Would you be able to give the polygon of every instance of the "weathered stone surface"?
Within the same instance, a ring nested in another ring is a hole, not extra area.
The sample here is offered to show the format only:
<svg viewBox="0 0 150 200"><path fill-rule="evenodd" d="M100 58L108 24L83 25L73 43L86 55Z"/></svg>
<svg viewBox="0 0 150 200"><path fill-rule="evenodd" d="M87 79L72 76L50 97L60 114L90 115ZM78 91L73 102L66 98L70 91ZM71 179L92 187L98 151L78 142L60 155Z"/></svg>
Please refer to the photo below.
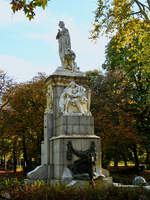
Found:
<svg viewBox="0 0 150 200"><path fill-rule="evenodd" d="M61 180L64 172L65 167L67 166L76 160L77 158L74 154L72 160L73 161L68 161L66 157L67 157L67 143L72 140L72 144L74 148L83 151L88 150L91 144L91 141L94 141L96 149L96 152L101 152L100 151L100 147L101 149L100 142L100 138L94 135L92 136L62 136L54 137L49 139L50 145L52 148L53 146L53 151L51 148L50 159L50 165L53 165L54 167L54 177ZM98 153L97 156L96 162L97 170L100 174L101 172L101 155L102 154Z"/></svg>
<svg viewBox="0 0 150 200"><path fill-rule="evenodd" d="M65 135L85 135L83 136L90 135L94 135L94 126L93 117L91 116L66 116L60 115L56 120L56 136ZM83 117L85 120L85 121L82 119Z"/></svg>
<svg viewBox="0 0 150 200"><path fill-rule="evenodd" d="M36 180L42 180L46 181L48 176L48 165L44 164L46 165L41 165L37 167L32 171L27 174L27 178L29 179Z"/></svg>
<svg viewBox="0 0 150 200"><path fill-rule="evenodd" d="M85 78L85 73L80 71L74 71L64 70L64 68L62 67L58 67L54 73L52 74L55 75L60 75L58 76L62 75L60 76L66 76L79 77L83 77L84 76Z"/></svg>
<svg viewBox="0 0 150 200"><path fill-rule="evenodd" d="M44 138L49 138L53 136L53 114L44 114Z"/></svg>
<svg viewBox="0 0 150 200"><path fill-rule="evenodd" d="M49 159L50 149L49 138L53 137L54 132L53 129L53 113L45 113L44 116L44 140L41 145L41 163L42 165L47 164L49 164Z"/></svg>
<svg viewBox="0 0 150 200"><path fill-rule="evenodd" d="M53 111L53 90L51 85L48 85L47 90L46 96L47 98L47 106L45 110L45 113L52 113Z"/></svg>

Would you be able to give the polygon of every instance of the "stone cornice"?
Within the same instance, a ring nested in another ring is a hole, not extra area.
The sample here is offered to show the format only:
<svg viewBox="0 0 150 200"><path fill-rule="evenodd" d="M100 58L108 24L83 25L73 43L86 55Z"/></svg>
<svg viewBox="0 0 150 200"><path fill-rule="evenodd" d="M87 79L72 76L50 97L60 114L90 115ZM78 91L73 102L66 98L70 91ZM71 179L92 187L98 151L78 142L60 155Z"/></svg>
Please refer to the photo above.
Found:
<svg viewBox="0 0 150 200"><path fill-rule="evenodd" d="M74 82L85 87L88 88L88 81L89 81L88 77L84 76L69 76L65 75L67 76L63 75L52 75L48 77L45 82L47 84L45 85L60 86L66 86L72 81L76 81Z"/></svg>

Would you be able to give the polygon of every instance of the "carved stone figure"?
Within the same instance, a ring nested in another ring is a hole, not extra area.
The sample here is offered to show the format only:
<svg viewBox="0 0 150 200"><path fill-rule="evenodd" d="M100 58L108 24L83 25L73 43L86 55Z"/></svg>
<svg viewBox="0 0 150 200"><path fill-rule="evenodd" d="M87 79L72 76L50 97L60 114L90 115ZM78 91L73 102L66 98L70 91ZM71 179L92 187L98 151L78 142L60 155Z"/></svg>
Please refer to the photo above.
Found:
<svg viewBox="0 0 150 200"><path fill-rule="evenodd" d="M33 180L45 180L46 181L48 176L47 172L48 172L47 168L48 170L48 165L44 164L45 165L41 165L37 167L33 170L28 173L27 174L27 178Z"/></svg>
<svg viewBox="0 0 150 200"><path fill-rule="evenodd" d="M58 39L59 49L59 54L61 62L61 64L64 68L65 69L73 71L79 71L78 67L77 69L77 64L75 63L75 59L76 55L75 54L71 48L71 44L69 32L67 28L65 28L65 25L63 21L60 21L59 24L59 28L60 26L61 30L59 29L57 34L56 37L57 41Z"/></svg>
<svg viewBox="0 0 150 200"><path fill-rule="evenodd" d="M67 114L80 113L83 115L89 115L90 113L91 112L87 109L89 108L88 104L88 100L86 96L86 89L84 87L80 86L73 81L64 89L64 90L60 97L60 99L59 103L60 109L63 114Z"/></svg>
<svg viewBox="0 0 150 200"><path fill-rule="evenodd" d="M98 175L96 173L96 156L95 143L93 142L91 142L91 145L89 149L84 151L75 150L72 145L72 143L70 140L67 145L68 149L67 150L67 159L69 160L73 159L72 158L71 154L75 154L75 155L80 158L76 160L72 163L74 164L69 165L68 167L71 171L74 178L81 179L90 179L92 183L94 180L94 179L98 178ZM69 154L69 158L68 156Z"/></svg>
<svg viewBox="0 0 150 200"><path fill-rule="evenodd" d="M65 50L64 59L64 69L69 70L75 71L79 71L79 67L78 69L76 62L75 61L76 56L73 50L72 50L68 48L68 49Z"/></svg>
<svg viewBox="0 0 150 200"><path fill-rule="evenodd" d="M69 32L67 28L65 28L65 25L63 21L60 21L59 24L59 28L60 26L61 30L59 29L57 34L56 37L57 41L58 39L59 49L59 54L62 66L64 66L64 60L65 50L69 48L70 50L71 48L71 44Z"/></svg>
<svg viewBox="0 0 150 200"><path fill-rule="evenodd" d="M47 97L47 106L45 112L46 113L48 113L52 112L53 102L53 93L52 86L50 85L48 85L46 97Z"/></svg>

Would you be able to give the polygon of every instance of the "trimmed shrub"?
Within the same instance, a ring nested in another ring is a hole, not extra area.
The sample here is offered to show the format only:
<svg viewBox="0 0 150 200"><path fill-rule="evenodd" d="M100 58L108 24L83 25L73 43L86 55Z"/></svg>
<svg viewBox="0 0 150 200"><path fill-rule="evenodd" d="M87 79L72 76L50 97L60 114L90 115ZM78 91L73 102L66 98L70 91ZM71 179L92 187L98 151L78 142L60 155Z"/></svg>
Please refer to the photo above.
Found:
<svg viewBox="0 0 150 200"><path fill-rule="evenodd" d="M131 188L123 188L113 187L113 186L108 188L102 187L98 187L92 188L91 186L84 188L69 187L61 185L62 184L54 185L48 185L42 182L38 181L31 185L19 183L17 181L13 182L9 181L7 183L3 184L3 188L1 185L1 191L0 189L1 194L9 193L11 197L11 200L148 200L150 196L150 191L145 189L141 187Z"/></svg>

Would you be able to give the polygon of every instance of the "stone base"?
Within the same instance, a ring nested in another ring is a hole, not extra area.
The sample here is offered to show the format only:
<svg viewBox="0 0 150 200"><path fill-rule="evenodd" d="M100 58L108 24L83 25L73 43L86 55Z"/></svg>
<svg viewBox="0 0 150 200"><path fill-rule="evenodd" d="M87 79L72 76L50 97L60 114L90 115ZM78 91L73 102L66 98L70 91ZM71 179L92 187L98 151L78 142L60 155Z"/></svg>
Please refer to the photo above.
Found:
<svg viewBox="0 0 150 200"><path fill-rule="evenodd" d="M63 67L58 67L54 73L51 75L57 75L61 76L59 75L64 76L70 76L73 77L71 76L76 77L85 77L85 73L80 71L76 71L66 70L65 71Z"/></svg>
<svg viewBox="0 0 150 200"><path fill-rule="evenodd" d="M72 159L70 160L67 159L67 145L69 141L71 141L74 149L78 150L79 151L85 151L90 148L91 142L94 142L95 146L96 154L96 169L97 173L99 171L101 172L102 167L101 166L101 144L100 139L98 136L92 135L94 136L90 136L86 135L88 136L60 136L49 139L50 145L49 143L50 149L50 163L48 166L48 179L51 180L51 179L62 180L63 175L66 168L76 160L79 158L75 155L72 155Z"/></svg>

